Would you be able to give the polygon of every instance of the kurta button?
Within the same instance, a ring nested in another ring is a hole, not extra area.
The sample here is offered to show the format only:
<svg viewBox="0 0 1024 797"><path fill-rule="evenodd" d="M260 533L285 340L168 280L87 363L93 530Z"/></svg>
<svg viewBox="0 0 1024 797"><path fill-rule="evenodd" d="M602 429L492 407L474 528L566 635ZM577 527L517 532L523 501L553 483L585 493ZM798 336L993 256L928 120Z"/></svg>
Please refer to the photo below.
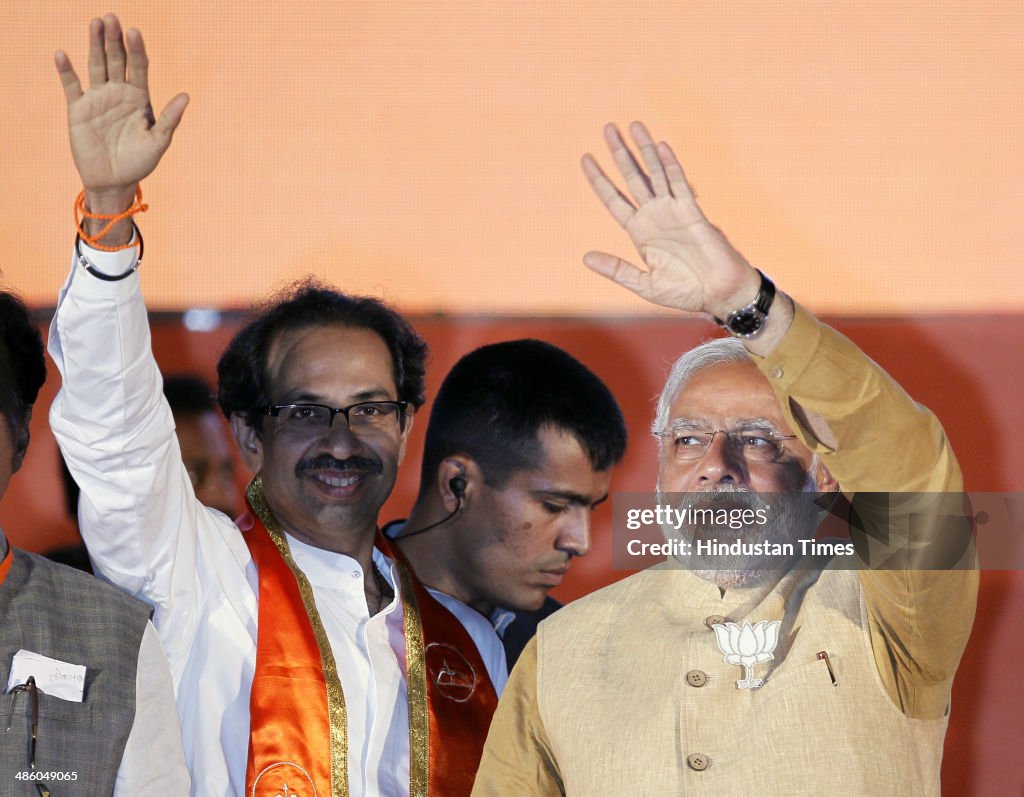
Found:
<svg viewBox="0 0 1024 797"><path fill-rule="evenodd" d="M357 570L353 570L352 572L351 570L351 576L354 580L361 577L361 573Z"/></svg>
<svg viewBox="0 0 1024 797"><path fill-rule="evenodd" d="M770 372L771 377L777 379L781 379L784 375L784 370L780 367L773 367Z"/></svg>
<svg viewBox="0 0 1024 797"><path fill-rule="evenodd" d="M711 615L705 619L705 625L710 629L712 629L712 626L718 624L726 624L726 617L719 615Z"/></svg>
<svg viewBox="0 0 1024 797"><path fill-rule="evenodd" d="M692 754L687 757L687 763L690 768L696 771L705 771L710 765L710 759L706 756L702 754Z"/></svg>
<svg viewBox="0 0 1024 797"><path fill-rule="evenodd" d="M687 673L686 678L688 684L693 687L703 687L707 682L707 676L703 671L697 670L692 670Z"/></svg>

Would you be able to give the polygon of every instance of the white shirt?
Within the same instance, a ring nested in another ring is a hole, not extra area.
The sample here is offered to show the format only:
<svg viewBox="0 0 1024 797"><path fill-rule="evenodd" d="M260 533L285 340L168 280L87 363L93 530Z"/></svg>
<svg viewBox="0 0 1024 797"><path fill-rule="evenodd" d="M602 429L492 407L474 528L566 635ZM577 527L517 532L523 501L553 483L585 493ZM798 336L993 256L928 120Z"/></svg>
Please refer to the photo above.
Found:
<svg viewBox="0 0 1024 797"><path fill-rule="evenodd" d="M50 423L82 492L79 509L81 530L99 574L154 606L154 621L170 663L193 793L207 795L243 794L248 751L250 693L256 658L258 576L240 531L229 518L198 503L182 462L170 410L163 397L161 378L151 351L148 322L137 273L114 283L95 278L74 262L50 332L49 350L65 381L51 408ZM361 567L350 557L317 549L288 538L297 564L309 579L338 667L348 713L349 783L352 795L403 797L408 794L408 711L404 673L404 642L400 599L372 618L367 615ZM504 685L506 667L500 641L482 616L451 608L476 642L497 690ZM109 255L82 247L93 266L111 274L121 274L133 264L133 250ZM376 550L373 557L398 593L389 561Z"/></svg>

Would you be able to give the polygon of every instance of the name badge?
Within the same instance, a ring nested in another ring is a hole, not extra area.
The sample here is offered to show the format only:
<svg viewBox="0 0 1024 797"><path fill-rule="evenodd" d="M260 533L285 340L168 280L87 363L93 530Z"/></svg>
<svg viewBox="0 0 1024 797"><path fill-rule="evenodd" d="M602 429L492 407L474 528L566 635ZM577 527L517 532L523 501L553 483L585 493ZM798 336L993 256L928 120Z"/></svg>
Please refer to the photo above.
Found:
<svg viewBox="0 0 1024 797"><path fill-rule="evenodd" d="M86 667L65 662L23 649L20 649L14 656L6 692L10 692L13 687L26 683L29 676L34 676L37 688L47 694L68 701L83 702Z"/></svg>

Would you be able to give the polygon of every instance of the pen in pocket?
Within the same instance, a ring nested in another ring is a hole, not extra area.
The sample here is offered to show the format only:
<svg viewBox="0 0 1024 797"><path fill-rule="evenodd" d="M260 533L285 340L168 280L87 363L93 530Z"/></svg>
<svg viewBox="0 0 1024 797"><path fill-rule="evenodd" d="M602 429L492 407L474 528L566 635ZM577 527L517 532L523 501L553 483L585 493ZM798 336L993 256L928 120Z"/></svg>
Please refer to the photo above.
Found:
<svg viewBox="0 0 1024 797"><path fill-rule="evenodd" d="M838 684L827 651L821 651L817 653L817 659L825 662L832 685L837 686Z"/></svg>

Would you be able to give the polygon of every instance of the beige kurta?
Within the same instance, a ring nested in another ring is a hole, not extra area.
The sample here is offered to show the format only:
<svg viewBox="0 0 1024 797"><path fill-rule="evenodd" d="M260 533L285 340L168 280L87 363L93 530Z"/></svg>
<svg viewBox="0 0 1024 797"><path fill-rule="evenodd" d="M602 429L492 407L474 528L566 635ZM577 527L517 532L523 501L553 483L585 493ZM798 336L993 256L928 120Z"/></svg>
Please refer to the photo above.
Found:
<svg viewBox="0 0 1024 797"><path fill-rule="evenodd" d="M473 797L541 795L601 796L656 795L938 795L939 771L951 682L973 622L977 588L976 571L876 570L795 570L771 586L720 592L715 586L686 571L662 567L631 577L572 604L546 621L518 663L495 715ZM774 353L756 362L774 388L789 422L848 492L955 492L963 489L960 472L939 423L847 340L798 307L792 328ZM755 668L766 684L756 691L736 688L743 668L724 662L709 623L782 620L775 660ZM817 652L827 650L838 685L834 684Z"/></svg>

